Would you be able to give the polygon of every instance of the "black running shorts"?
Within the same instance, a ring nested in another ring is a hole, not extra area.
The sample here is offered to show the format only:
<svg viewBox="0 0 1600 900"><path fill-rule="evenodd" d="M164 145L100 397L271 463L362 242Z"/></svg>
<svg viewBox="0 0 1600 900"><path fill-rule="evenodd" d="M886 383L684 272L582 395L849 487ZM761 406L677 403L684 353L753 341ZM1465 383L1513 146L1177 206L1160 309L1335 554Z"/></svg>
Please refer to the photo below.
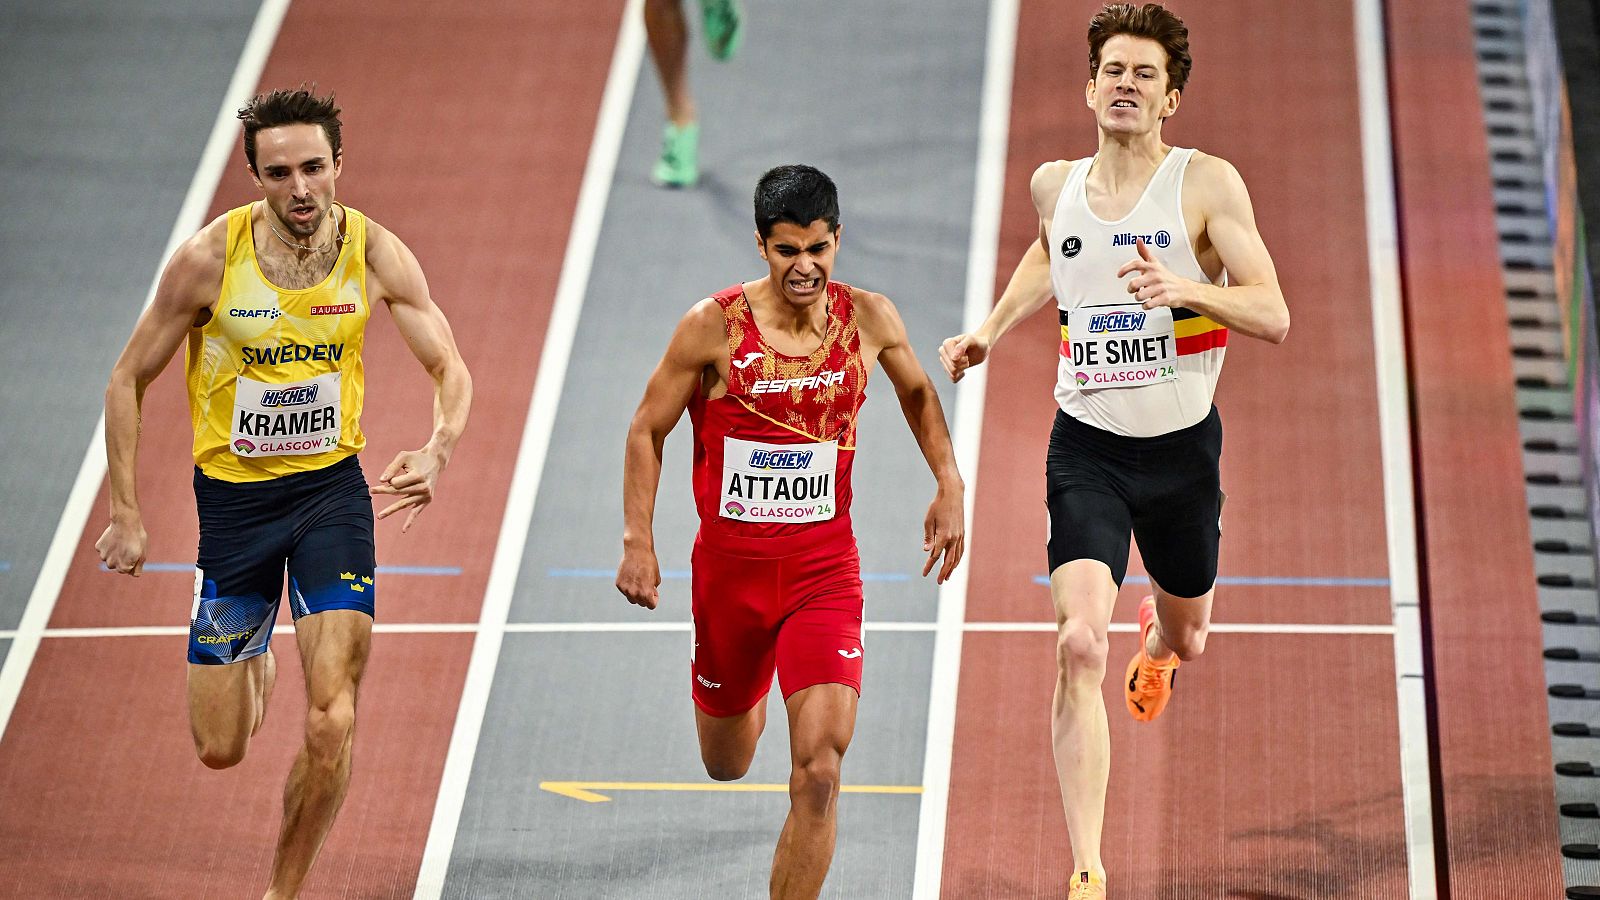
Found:
<svg viewBox="0 0 1600 900"><path fill-rule="evenodd" d="M1199 597L1212 588L1217 573L1221 499L1219 463L1223 429L1215 406L1202 422L1168 434L1145 438L1121 436L1084 423L1058 410L1049 442L1046 466L1050 532L1047 557L1051 571L1072 560L1093 559L1106 563L1119 587L1126 575L1130 534L1136 539L1146 568L1154 584L1173 597Z"/></svg>
<svg viewBox="0 0 1600 900"><path fill-rule="evenodd" d="M292 618L342 608L373 615L375 596L374 516L368 487L355 455L321 469L288 475L261 482L232 483L207 477L196 467L194 478L200 533L188 658L191 663L209 665L236 663L266 651L287 575Z"/></svg>

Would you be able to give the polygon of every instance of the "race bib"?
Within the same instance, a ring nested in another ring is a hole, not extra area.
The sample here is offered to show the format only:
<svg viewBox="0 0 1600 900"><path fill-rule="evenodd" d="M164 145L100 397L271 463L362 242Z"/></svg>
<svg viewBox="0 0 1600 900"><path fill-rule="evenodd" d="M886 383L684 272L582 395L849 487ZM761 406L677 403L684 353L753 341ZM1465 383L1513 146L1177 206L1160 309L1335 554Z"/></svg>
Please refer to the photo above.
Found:
<svg viewBox="0 0 1600 900"><path fill-rule="evenodd" d="M332 372L308 380L291 383L262 383L239 376L236 381L231 450L237 457L307 455L327 452L337 448L342 427L340 373Z"/></svg>
<svg viewBox="0 0 1600 900"><path fill-rule="evenodd" d="M835 481L837 461L837 443L766 444L724 437L724 448L720 515L724 518L749 522L800 523L831 520L835 514Z"/></svg>
<svg viewBox="0 0 1600 900"><path fill-rule="evenodd" d="M1177 356L1172 311L1166 306L1147 310L1137 303L1082 307L1068 311L1063 337L1063 350L1071 371L1071 383L1081 390L1125 387L1172 381L1177 378Z"/></svg>

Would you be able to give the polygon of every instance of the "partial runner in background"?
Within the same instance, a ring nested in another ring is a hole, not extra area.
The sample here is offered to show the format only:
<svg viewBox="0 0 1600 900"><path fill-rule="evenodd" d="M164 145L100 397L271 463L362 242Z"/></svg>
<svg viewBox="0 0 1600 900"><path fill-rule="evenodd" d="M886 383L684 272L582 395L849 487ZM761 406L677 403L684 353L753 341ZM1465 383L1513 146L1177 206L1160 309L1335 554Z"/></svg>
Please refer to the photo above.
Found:
<svg viewBox="0 0 1600 900"><path fill-rule="evenodd" d="M649 47L661 82L668 120L664 128L662 152L652 171L652 178L657 184L668 187L689 187L697 183L699 175L698 156L699 123L697 110L689 87L687 59L688 31L682 0L645 0L644 16ZM739 0L698 0L707 49L713 60L726 61L737 51L742 36L743 14Z"/></svg>

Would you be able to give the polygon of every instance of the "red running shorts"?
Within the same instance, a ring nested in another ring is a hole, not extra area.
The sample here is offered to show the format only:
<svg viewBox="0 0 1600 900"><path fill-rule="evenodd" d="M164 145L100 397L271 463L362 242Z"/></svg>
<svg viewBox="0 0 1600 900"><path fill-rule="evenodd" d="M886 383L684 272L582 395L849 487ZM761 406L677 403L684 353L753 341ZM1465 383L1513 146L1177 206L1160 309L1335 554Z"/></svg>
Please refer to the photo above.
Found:
<svg viewBox="0 0 1600 900"><path fill-rule="evenodd" d="M848 685L859 694L863 660L863 594L858 551L848 517L820 524L800 534L774 538L698 533L692 553L692 695L697 706L710 716L725 717L747 712L767 696L775 669L784 698L808 687L829 683Z"/></svg>

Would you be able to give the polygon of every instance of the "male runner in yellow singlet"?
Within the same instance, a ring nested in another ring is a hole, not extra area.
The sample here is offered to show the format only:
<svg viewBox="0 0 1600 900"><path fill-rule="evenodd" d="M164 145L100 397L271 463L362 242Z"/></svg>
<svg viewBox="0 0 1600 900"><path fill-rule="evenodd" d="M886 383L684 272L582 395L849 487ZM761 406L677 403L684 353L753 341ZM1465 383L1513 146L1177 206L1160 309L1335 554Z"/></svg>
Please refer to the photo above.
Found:
<svg viewBox="0 0 1600 900"><path fill-rule="evenodd" d="M185 340L200 537L190 631L188 703L195 748L203 764L219 770L239 763L264 716L276 673L268 642L288 569L288 591L308 694L305 741L289 775L267 899L295 898L326 837L347 790L358 687L368 655L375 597L372 493L396 498L377 517L408 511L404 531L428 505L468 418L472 385L445 316L431 299L420 265L399 238L358 212L334 202L335 182L342 166L340 121L333 100L302 89L257 95L241 112L248 169L265 198L217 218L176 250L111 375L105 413L112 521L95 546L108 568L137 577L145 560L146 539L135 489L135 463L143 392ZM386 304L407 344L435 382L434 433L422 449L400 453L369 489L355 455L362 449L363 335L373 300Z"/></svg>
<svg viewBox="0 0 1600 900"><path fill-rule="evenodd" d="M1130 534L1137 539L1154 593L1140 604L1141 644L1123 675L1124 702L1135 719L1148 722L1162 712L1171 696L1176 668L1205 649L1219 550L1221 420L1212 400L1230 332L1279 344L1289 329L1289 314L1240 174L1221 158L1164 144L1160 125L1177 111L1191 66L1186 26L1160 4L1109 4L1090 21L1086 103L1097 119L1099 138L1095 157L1043 163L1030 181L1039 229L996 306L978 331L945 340L940 357L952 380L986 359L997 339L1055 295L1059 306L1058 406L1046 458L1050 583L1058 628L1058 673L1053 710L1053 750L1074 859L1070 900L1106 897L1101 845L1111 747L1101 687L1107 664L1109 620L1128 559Z"/></svg>

